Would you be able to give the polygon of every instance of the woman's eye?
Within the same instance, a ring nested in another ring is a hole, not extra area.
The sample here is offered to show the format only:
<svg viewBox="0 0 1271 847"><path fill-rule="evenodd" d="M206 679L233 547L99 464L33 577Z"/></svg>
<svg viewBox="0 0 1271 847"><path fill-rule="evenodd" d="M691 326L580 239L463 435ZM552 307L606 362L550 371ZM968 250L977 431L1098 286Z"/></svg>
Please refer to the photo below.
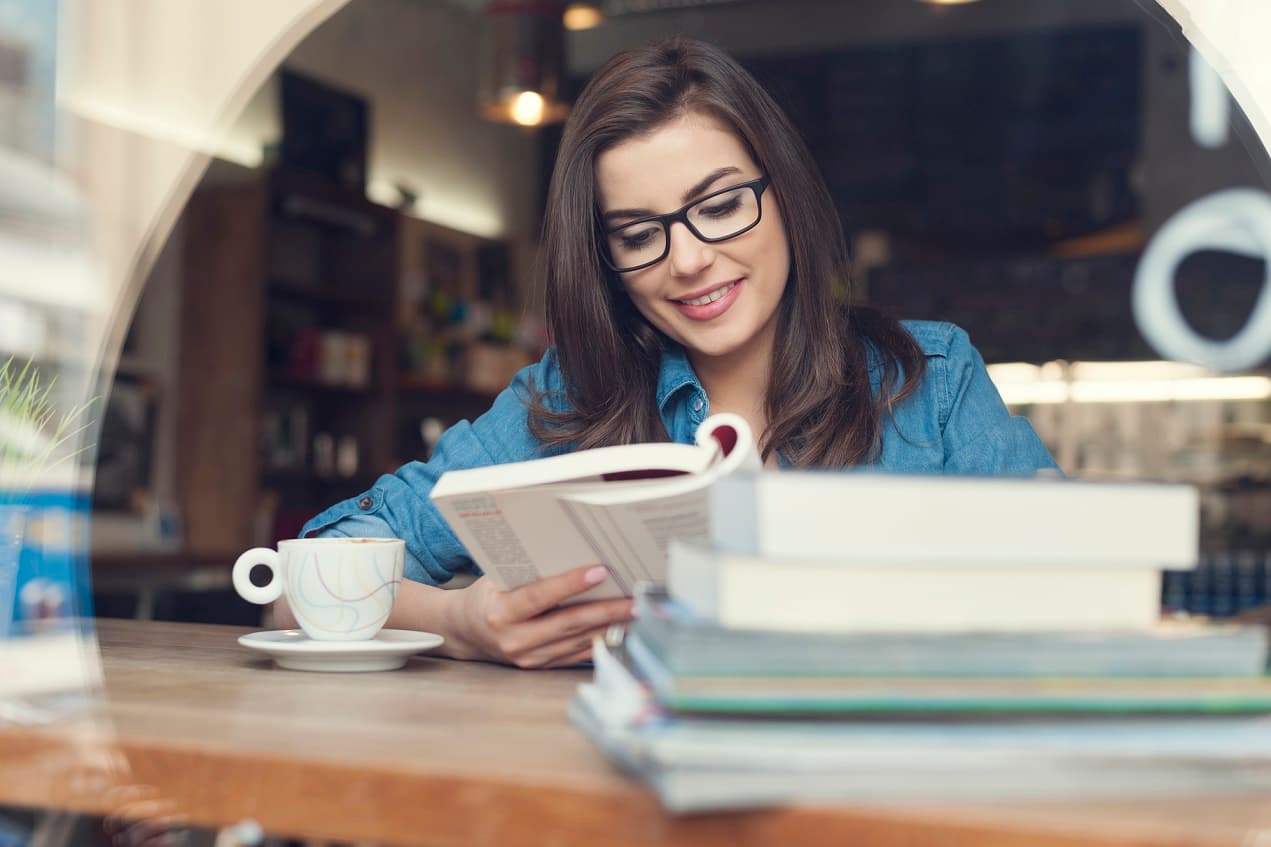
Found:
<svg viewBox="0 0 1271 847"><path fill-rule="evenodd" d="M724 217L733 213L740 207L742 201L740 195L735 195L724 201L701 207L700 208L701 214L707 217Z"/></svg>
<svg viewBox="0 0 1271 847"><path fill-rule="evenodd" d="M622 246L627 249L634 249L645 246L653 239L655 232L655 228L649 228L634 233L624 232L620 234L620 242Z"/></svg>

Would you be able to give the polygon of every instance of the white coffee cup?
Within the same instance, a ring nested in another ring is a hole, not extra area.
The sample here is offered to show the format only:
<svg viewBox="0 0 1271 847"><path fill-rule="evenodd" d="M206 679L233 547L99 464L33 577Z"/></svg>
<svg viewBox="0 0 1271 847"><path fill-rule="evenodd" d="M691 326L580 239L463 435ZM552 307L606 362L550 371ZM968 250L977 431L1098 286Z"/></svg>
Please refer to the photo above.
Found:
<svg viewBox="0 0 1271 847"><path fill-rule="evenodd" d="M239 556L233 567L232 581L237 592L247 601L258 604L270 604L283 595L305 634L317 641L354 641L374 638L387 621L403 577L405 550L403 540L383 538L312 538L279 541L277 551L270 548L253 548ZM254 585L249 576L257 564L269 568L271 580L263 586Z"/></svg>

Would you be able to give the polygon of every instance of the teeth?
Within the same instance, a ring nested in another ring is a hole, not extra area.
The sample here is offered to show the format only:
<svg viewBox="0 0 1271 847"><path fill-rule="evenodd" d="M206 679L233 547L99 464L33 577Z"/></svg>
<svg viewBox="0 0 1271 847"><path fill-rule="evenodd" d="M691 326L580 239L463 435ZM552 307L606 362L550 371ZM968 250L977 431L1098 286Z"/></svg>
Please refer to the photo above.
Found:
<svg viewBox="0 0 1271 847"><path fill-rule="evenodd" d="M690 299L685 299L678 301L688 305L701 306L716 301L726 294L735 286L736 282L731 282L701 297Z"/></svg>

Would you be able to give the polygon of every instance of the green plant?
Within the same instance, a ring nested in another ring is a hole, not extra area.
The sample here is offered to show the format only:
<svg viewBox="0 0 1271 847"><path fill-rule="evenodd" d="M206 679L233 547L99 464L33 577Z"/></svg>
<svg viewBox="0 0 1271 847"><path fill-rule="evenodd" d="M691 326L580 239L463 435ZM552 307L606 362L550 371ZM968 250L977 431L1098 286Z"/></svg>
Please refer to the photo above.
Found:
<svg viewBox="0 0 1271 847"><path fill-rule="evenodd" d="M21 495L39 475L57 465L72 458L84 449L68 450L68 444L90 425L83 420L94 401L90 400L59 416L49 400L56 378L42 385L39 370L28 360L19 367L11 356L0 367L0 500Z"/></svg>

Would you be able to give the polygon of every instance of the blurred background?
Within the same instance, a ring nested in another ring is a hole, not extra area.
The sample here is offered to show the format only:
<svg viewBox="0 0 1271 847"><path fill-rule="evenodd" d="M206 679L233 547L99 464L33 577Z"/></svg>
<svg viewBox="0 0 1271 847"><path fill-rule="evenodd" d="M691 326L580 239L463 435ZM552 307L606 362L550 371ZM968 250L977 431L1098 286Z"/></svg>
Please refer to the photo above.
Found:
<svg viewBox="0 0 1271 847"><path fill-rule="evenodd" d="M91 398L92 446L64 463L81 483L67 510L83 523L29 527L23 568L47 571L82 539L97 614L258 625L260 613L229 588L229 565L244 548L294 536L307 518L409 460L426 457L445 425L480 414L514 371L542 354L541 282L533 275L541 217L562 117L592 71L617 50L677 32L712 41L738 57L785 107L815 154L842 215L854 259L856 296L902 317L955 321L970 333L1012 409L1029 417L1067 474L1082 478L1187 481L1203 492L1203 567L1165 582L1165 608L1225 616L1266 601L1271 583L1271 381L1267 358L1234 374L1167 360L1143 337L1130 304L1135 272L1156 233L1187 204L1229 187L1267 188L1271 164L1253 128L1218 83L1217 132L1197 130L1198 82L1208 78L1174 21L1149 0L853 0L602 0L596 3L357 0L313 4L323 21L261 67L209 132L189 116L223 105L193 103L142 112L121 108L102 79L78 77L61 98L80 119L195 149L201 158L183 192L154 200L167 219L119 273L135 294L97 325L88 251L111 248L86 232L84 200L66 174L93 131L74 121L55 132L53 50L71 21L67 5L0 1L0 164L6 171L5 265L56 273L67 285L32 285L33 272L11 271L0 284L0 360L31 361L58 380L51 399L64 410ZM1202 248L1182 261L1172 290L1193 332L1206 339L1228 339L1248 321L1268 273L1262 258ZM162 28L146 28L140 5L76 27L162 41ZM119 197L133 193L127 156L79 175ZM14 599L19 619L47 614L62 598L35 590ZM154 69L119 52L122 84L145 90ZM172 44L173 73L199 75L201 63Z"/></svg>

